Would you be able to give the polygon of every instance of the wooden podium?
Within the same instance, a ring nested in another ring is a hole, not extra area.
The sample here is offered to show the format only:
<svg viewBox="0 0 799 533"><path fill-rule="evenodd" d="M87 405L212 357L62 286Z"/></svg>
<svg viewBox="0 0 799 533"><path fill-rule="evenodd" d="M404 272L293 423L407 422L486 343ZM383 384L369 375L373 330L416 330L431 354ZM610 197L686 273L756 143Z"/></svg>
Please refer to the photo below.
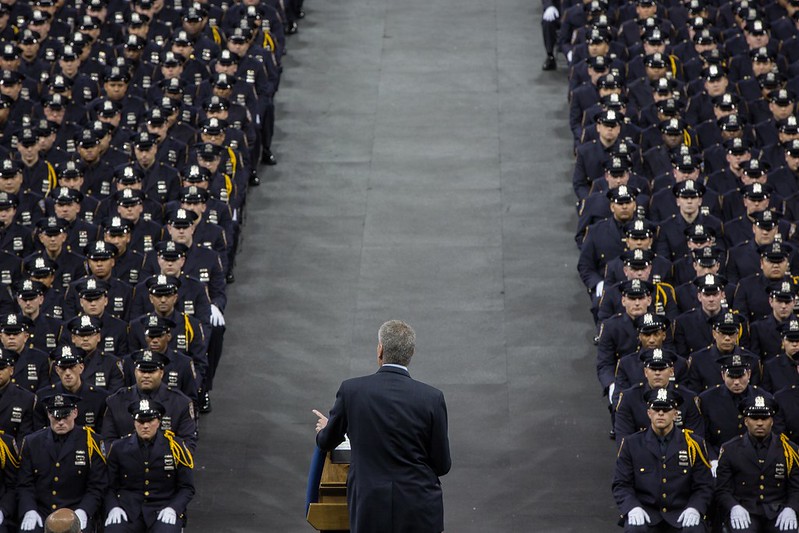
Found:
<svg viewBox="0 0 799 533"><path fill-rule="evenodd" d="M307 520L316 530L328 533L349 531L349 519L346 495L346 485L349 463L331 463L330 453L327 452L320 480L318 502L310 504L307 516Z"/></svg>

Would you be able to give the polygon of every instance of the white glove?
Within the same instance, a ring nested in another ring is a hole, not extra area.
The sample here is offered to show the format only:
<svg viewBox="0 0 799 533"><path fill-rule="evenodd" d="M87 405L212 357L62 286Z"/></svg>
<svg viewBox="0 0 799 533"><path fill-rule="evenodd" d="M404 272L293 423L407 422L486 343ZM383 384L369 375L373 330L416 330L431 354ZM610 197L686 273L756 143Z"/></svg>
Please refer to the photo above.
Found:
<svg viewBox="0 0 799 533"><path fill-rule="evenodd" d="M548 6L543 14L543 21L552 21L556 20L559 16L559 12L557 8L553 6Z"/></svg>
<svg viewBox="0 0 799 533"><path fill-rule="evenodd" d="M687 507L681 514L678 519L678 523L680 523L683 528L693 527L698 525L700 522L701 516L698 510L691 507Z"/></svg>
<svg viewBox="0 0 799 533"><path fill-rule="evenodd" d="M595 289L595 293L596 297L601 297L602 295L603 290L604 286L604 281L600 281L596 286Z"/></svg>
<svg viewBox="0 0 799 533"><path fill-rule="evenodd" d="M611 406L613 406L613 396L615 389L615 383L611 383L609 386L608 391L608 399Z"/></svg>
<svg viewBox="0 0 799 533"><path fill-rule="evenodd" d="M2 511L0 511L0 525L2 525L4 521L4 515Z"/></svg>
<svg viewBox="0 0 799 533"><path fill-rule="evenodd" d="M572 50L569 50L566 55L568 63L571 64L572 60L573 53Z"/></svg>
<svg viewBox="0 0 799 533"><path fill-rule="evenodd" d="M210 322L212 326L217 327L221 326L225 326L225 321L224 316L220 309L214 304L210 304L211 311Z"/></svg>
<svg viewBox="0 0 799 533"><path fill-rule="evenodd" d="M74 511L80 522L80 524L81 530L85 530L87 527L88 523L88 519L87 515L85 511L81 509L77 509Z"/></svg>
<svg viewBox="0 0 799 533"><path fill-rule="evenodd" d="M736 505L731 509L730 518L730 524L733 529L745 529L749 527L751 523L750 515L746 509L740 505Z"/></svg>
<svg viewBox="0 0 799 533"><path fill-rule="evenodd" d="M650 523L650 517L643 508L639 507L635 507L629 511L628 516L628 524L635 526L640 526L646 523Z"/></svg>
<svg viewBox="0 0 799 533"><path fill-rule="evenodd" d="M157 517L158 520L166 524L174 525L176 522L177 515L175 510L170 507L166 507L160 511Z"/></svg>
<svg viewBox="0 0 799 533"><path fill-rule="evenodd" d="M125 512L122 508L117 506L112 508L109 512L106 520L104 524L106 526L113 524L119 524L124 521L128 521L128 518Z"/></svg>
<svg viewBox="0 0 799 533"><path fill-rule="evenodd" d="M796 513L793 509L789 507L785 507L780 513L777 518L775 525L781 531L795 531L797 528L797 517Z"/></svg>
<svg viewBox="0 0 799 533"><path fill-rule="evenodd" d="M42 517L37 512L32 510L26 512L24 516L20 526L20 530L25 531L29 531L34 529L37 527L43 527Z"/></svg>
<svg viewBox="0 0 799 533"><path fill-rule="evenodd" d="M711 472L713 477L716 478L717 473L718 461L719 460L712 460L710 461L711 465Z"/></svg>

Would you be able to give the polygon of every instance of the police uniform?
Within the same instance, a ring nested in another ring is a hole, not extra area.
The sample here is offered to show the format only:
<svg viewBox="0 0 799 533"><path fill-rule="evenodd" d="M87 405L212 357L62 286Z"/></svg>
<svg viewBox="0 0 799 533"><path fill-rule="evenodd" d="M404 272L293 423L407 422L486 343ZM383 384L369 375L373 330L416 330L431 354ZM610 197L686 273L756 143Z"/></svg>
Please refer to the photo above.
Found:
<svg viewBox="0 0 799 533"><path fill-rule="evenodd" d="M20 443L22 438L34 430L34 411L36 404L36 396L31 392L22 388L14 383L9 383L0 390L0 430L4 436L8 436ZM0 352L0 368L5 368L15 364L16 355L13 351L2 348ZM0 506L2 501L0 496Z"/></svg>
<svg viewBox="0 0 799 533"><path fill-rule="evenodd" d="M720 238L723 234L722 221L708 213L700 210L695 219L689 222L678 213L661 222L655 247L657 253L673 262L689 254L690 250L687 244L685 231L691 226L701 225L711 229L714 235ZM674 185L673 194L677 197L703 197L706 191L704 185L689 179Z"/></svg>
<svg viewBox="0 0 799 533"><path fill-rule="evenodd" d="M100 509L107 486L107 473L102 447L102 439L90 429L77 425L65 435L58 435L49 427L30 434L22 441L20 467L17 488L19 499L19 516L24 524L28 512L38 513L41 522L55 509L64 507L85 512L91 525L91 519ZM44 400L51 415L57 418L68 416L75 406L75 398L65 394L56 394ZM40 533L43 527L39 526L31 529Z"/></svg>
<svg viewBox="0 0 799 533"><path fill-rule="evenodd" d="M664 437L659 437L652 428L631 435L623 440L618 453L612 487L614 498L621 515L619 525L624 525L626 532L650 532L662 525L688 532L705 532L703 517L708 512L713 493L713 480L708 459L708 452L704 440L690 431L673 427ZM646 400L651 408L675 408L679 398L665 389L659 389L648 393ZM683 527L683 521L690 507L697 514L696 525ZM648 520L641 520L641 526L632 523L633 516L640 516L641 510Z"/></svg>
<svg viewBox="0 0 799 533"><path fill-rule="evenodd" d="M61 334L63 326L59 319L49 316L41 310L41 305L36 311L36 318L25 314L32 322L30 329L31 336L30 341L31 346L41 351L48 352L56 347L57 340ZM13 285L14 292L18 300L30 301L44 295L46 288L41 282L25 279Z"/></svg>
<svg viewBox="0 0 799 533"><path fill-rule="evenodd" d="M75 391L68 391L61 382L37 391L37 396L46 397L55 394L75 394L79 399L75 401L78 411L77 424L98 431L102 426L102 421L107 407L105 401L108 395L106 391L82 383ZM41 428L48 425L47 413L44 404L40 402L37 406L36 413L36 429ZM70 349L78 351L75 347Z"/></svg>
<svg viewBox="0 0 799 533"><path fill-rule="evenodd" d="M57 255L53 257L43 249L43 245L39 242L36 247L39 251L25 258L25 262L29 262L40 256L49 256L47 257L56 263L56 282L60 287L65 288L74 280L78 279L86 274L83 258L66 247L62 248ZM48 217L40 220L37 225L39 232L49 236L56 235L66 232L67 226L65 220L54 217Z"/></svg>
<svg viewBox="0 0 799 533"><path fill-rule="evenodd" d="M764 437L753 435L751 430L724 443L720 453L717 474L717 500L728 525L734 530L751 532L773 530L796 530L796 510L799 506L799 473L796 469L799 453L796 445L784 434L769 430ZM772 418L776 409L772 399L764 395L756 395L747 401L742 413L747 417ZM776 526L784 519L788 519L784 529Z"/></svg>
<svg viewBox="0 0 799 533"><path fill-rule="evenodd" d="M103 339L92 353L84 353L83 358L84 369L81 376L83 382L99 389L112 393L124 386L124 373L121 359L112 353L108 353L103 350ZM67 322L67 328L72 335L90 335L102 332L102 324L99 319L86 315L79 315Z"/></svg>
<svg viewBox="0 0 799 533"><path fill-rule="evenodd" d="M694 352L704 349L713 344L711 320L713 319L700 305L682 314L675 319L674 335L675 349L681 355L688 357ZM716 294L727 285L725 278L714 274L708 274L696 278L691 285L697 290L707 294ZM717 313L722 312L721 308Z"/></svg>
<svg viewBox="0 0 799 533"><path fill-rule="evenodd" d="M33 252L33 240L31 230L15 221L13 221L8 225L0 228L0 249L13 254L21 258L26 256ZM12 208L16 210L19 206L19 199L16 194L0 192L0 209Z"/></svg>
<svg viewBox="0 0 799 533"><path fill-rule="evenodd" d="M139 531L150 531L164 533L179 533L185 523L187 506L194 494L193 471L194 464L191 452L172 432L159 429L151 440L144 440L134 432L110 444L108 455L108 468L109 486L105 498L106 514L115 517L105 520L105 532L112 533ZM161 419L166 409L156 401L148 399L134 401L127 417L141 422L157 418ZM167 507L174 512L174 524L165 523L163 511ZM122 510L122 515L111 512L115 509Z"/></svg>

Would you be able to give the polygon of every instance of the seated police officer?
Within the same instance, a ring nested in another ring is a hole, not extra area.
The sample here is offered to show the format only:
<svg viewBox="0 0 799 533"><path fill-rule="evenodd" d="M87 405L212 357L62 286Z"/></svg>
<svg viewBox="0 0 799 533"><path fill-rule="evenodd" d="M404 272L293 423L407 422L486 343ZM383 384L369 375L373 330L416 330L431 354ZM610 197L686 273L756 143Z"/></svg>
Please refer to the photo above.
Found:
<svg viewBox="0 0 799 533"><path fill-rule="evenodd" d="M775 413L777 408L772 399L764 395L755 395L747 401L742 410L747 432L723 444L717 468L717 499L729 527L734 531L750 532L797 531L796 511L799 507L799 471L795 468L799 457L797 446L784 435L773 431Z"/></svg>

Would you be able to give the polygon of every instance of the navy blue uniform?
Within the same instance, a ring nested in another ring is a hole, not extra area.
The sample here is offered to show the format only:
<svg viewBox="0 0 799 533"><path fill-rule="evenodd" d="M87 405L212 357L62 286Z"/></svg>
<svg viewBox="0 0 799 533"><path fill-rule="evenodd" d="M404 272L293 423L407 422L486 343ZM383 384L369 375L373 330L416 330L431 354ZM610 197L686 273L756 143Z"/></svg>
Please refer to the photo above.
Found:
<svg viewBox="0 0 799 533"><path fill-rule="evenodd" d="M717 450L726 442L746 432L742 410L742 406L747 405L754 402L754 397L759 395L764 396L771 401L771 394L754 385L749 385L743 393L735 395L724 385L717 385L699 394L697 404L705 420L706 430L705 436L708 445Z"/></svg>
<svg viewBox="0 0 799 533"><path fill-rule="evenodd" d="M90 354L86 354L84 358L84 370L81 375L81 381L96 388L105 390L110 394L124 386L124 376L122 362L120 358L112 354L105 353L98 349Z"/></svg>
<svg viewBox="0 0 799 533"><path fill-rule="evenodd" d="M614 426L617 438L624 438L639 431L645 430L652 424L646 412L648 408L643 395L652 390L648 383L641 382L621 392L615 410L616 414ZM675 383L667 387L683 398L683 402L678 409L679 413L674 425L679 429L689 429L700 435L704 434L704 421L695 403L696 393Z"/></svg>
<svg viewBox="0 0 799 533"><path fill-rule="evenodd" d="M761 387L774 394L784 388L799 384L799 375L795 360L783 352L768 360L763 363L763 374Z"/></svg>
<svg viewBox="0 0 799 533"><path fill-rule="evenodd" d="M722 356L737 354L754 361L759 361L758 357L746 349L738 346L731 352L723 355L714 344L704 349L694 352L689 359L689 373L684 385L700 393L717 385L723 384L722 371L720 364L715 361ZM751 383L759 384L761 379L760 365L756 363L751 370Z"/></svg>
<svg viewBox="0 0 799 533"><path fill-rule="evenodd" d="M604 390L608 389L609 385L614 382L614 375L617 363L623 356L637 350L639 345L638 333L632 318L627 313L621 313L604 321L600 329L597 353L597 376Z"/></svg>
<svg viewBox="0 0 799 533"><path fill-rule="evenodd" d="M0 429L4 434L14 438L17 442L21 442L22 438L34 431L34 411L37 400L35 394L13 383L9 383L0 393Z"/></svg>
<svg viewBox="0 0 799 533"><path fill-rule="evenodd" d="M80 388L76 392L69 393L60 382L38 390L37 396L44 398L57 393L63 394L74 394L80 398L77 402L78 415L76 419L76 424L99 431L102 426L102 419L106 409L105 401L108 395L106 391L82 383ZM49 426L46 408L42 402L36 404L34 418L36 430Z"/></svg>

